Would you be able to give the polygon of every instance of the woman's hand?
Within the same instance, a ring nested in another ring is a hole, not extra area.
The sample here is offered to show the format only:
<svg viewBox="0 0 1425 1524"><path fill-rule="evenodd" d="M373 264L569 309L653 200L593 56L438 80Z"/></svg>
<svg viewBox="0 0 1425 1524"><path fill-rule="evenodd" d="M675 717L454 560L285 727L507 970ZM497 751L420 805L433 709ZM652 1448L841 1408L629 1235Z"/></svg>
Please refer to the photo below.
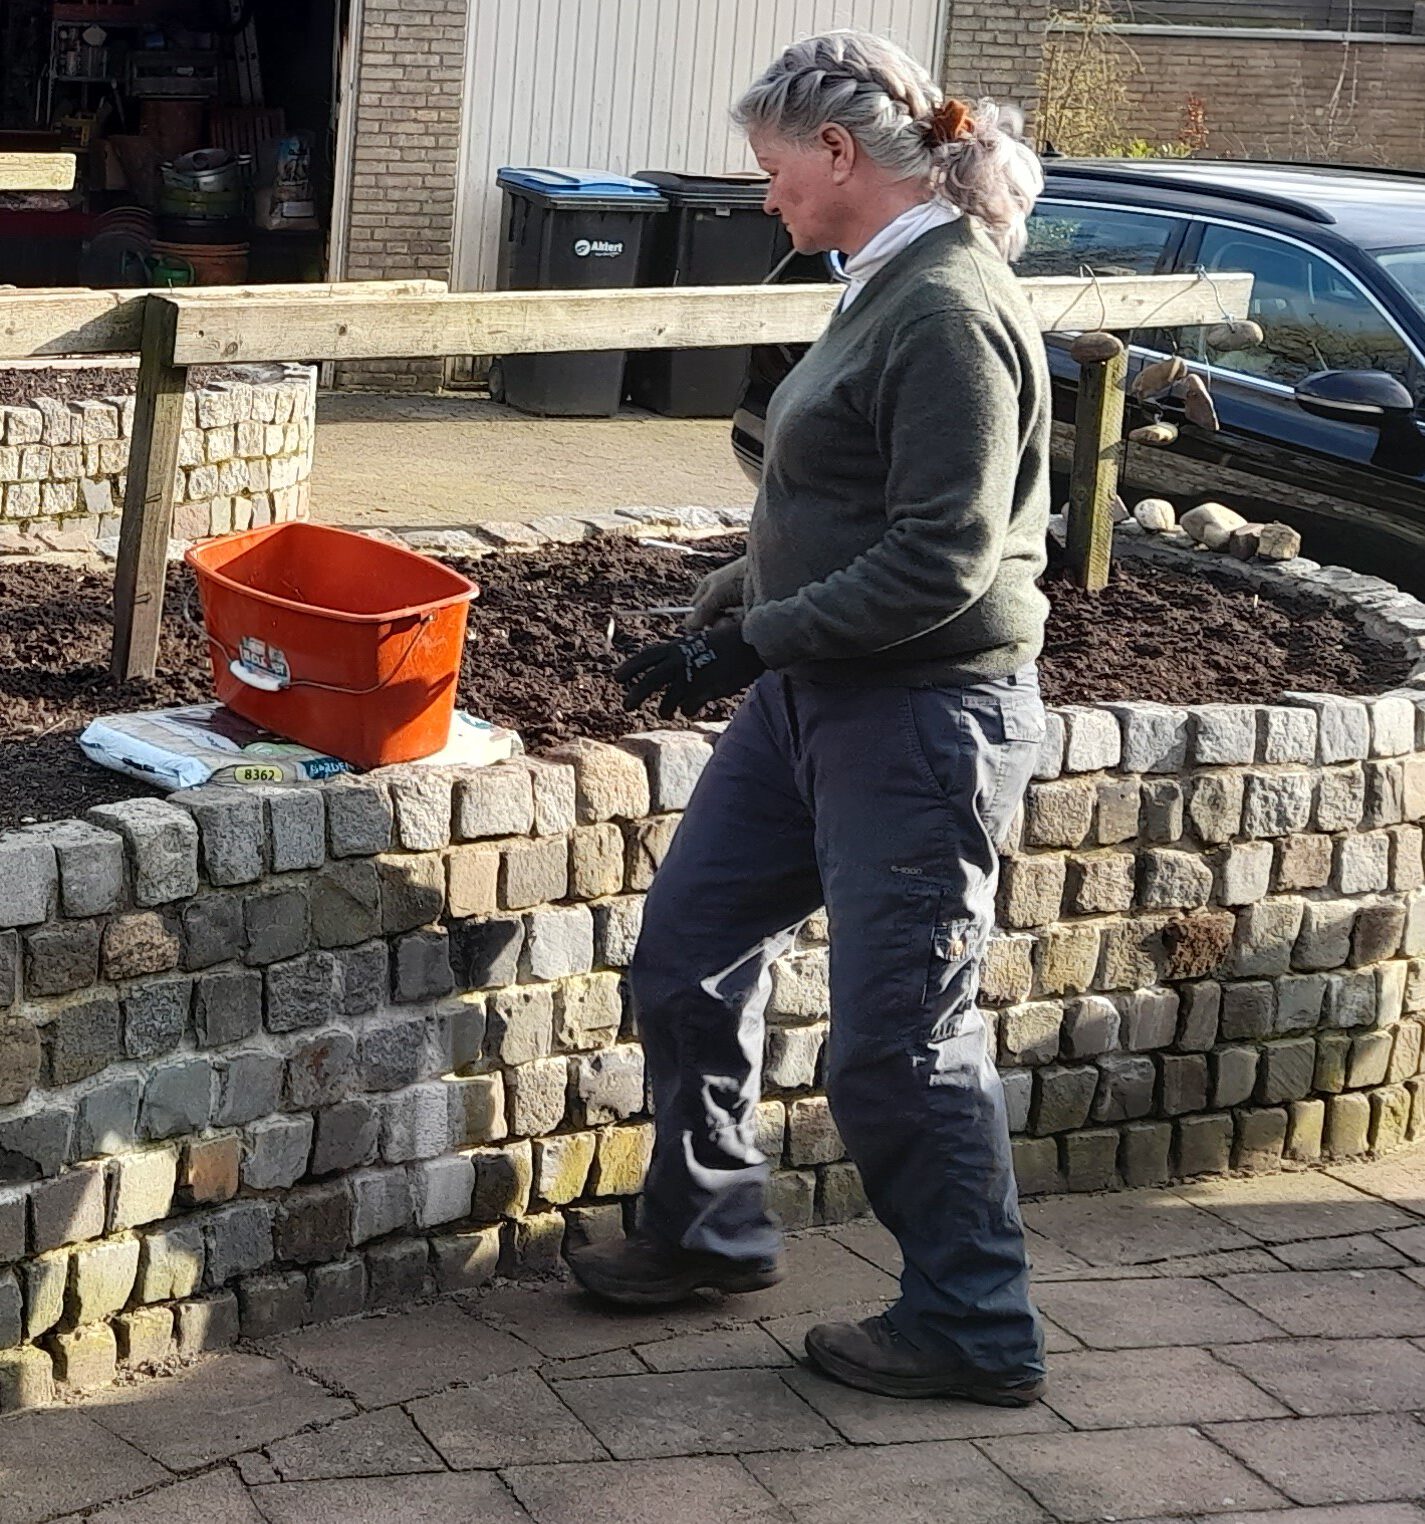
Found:
<svg viewBox="0 0 1425 1524"><path fill-rule="evenodd" d="M691 613L686 617L685 624L689 630L695 631L707 629L742 606L747 562L744 556L713 571L700 582L693 595Z"/></svg>
<svg viewBox="0 0 1425 1524"><path fill-rule="evenodd" d="M647 647L622 664L613 675L625 687L624 708L634 711L654 695L662 691L659 713L666 720L679 713L692 719L708 702L738 693L765 671L765 662L742 636L740 624L725 620L709 630L692 633L677 640Z"/></svg>

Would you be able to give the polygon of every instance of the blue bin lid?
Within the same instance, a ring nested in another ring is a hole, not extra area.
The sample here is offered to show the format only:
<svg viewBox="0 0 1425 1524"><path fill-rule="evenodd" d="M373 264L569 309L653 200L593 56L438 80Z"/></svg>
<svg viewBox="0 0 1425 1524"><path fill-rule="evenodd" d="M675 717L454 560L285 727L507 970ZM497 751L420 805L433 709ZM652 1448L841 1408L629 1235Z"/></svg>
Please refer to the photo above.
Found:
<svg viewBox="0 0 1425 1524"><path fill-rule="evenodd" d="M498 186L562 198L584 197L595 200L661 201L659 188L642 180L601 170L545 167L503 167L497 173Z"/></svg>

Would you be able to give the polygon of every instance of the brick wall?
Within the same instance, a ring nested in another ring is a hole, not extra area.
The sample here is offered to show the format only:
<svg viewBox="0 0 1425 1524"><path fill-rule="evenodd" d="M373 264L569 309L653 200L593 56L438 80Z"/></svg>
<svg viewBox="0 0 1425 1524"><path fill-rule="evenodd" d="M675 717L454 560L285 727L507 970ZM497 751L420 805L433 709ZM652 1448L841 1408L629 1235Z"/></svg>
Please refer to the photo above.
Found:
<svg viewBox="0 0 1425 1524"><path fill-rule="evenodd" d="M1130 88L1133 114L1124 135L1169 142L1181 131L1186 98L1193 93L1205 101L1211 156L1349 161L1425 168L1425 46L1409 42L1343 42L1293 38L1290 34L1242 38L1212 33L1155 35L1129 31L1123 37L1138 63Z"/></svg>
<svg viewBox="0 0 1425 1524"><path fill-rule="evenodd" d="M347 279L406 278L448 279L451 271L464 72L467 0L367 0L360 43L360 62L355 109L355 151L346 269ZM383 361L338 366L339 384L390 390L430 390L439 385L444 366L441 360Z"/></svg>
<svg viewBox="0 0 1425 1524"><path fill-rule="evenodd" d="M951 0L942 72L945 86L955 93L970 96L987 95L1019 105L1030 116L1037 102L1044 30L1049 0L1023 0L1009 7L1000 0Z"/></svg>

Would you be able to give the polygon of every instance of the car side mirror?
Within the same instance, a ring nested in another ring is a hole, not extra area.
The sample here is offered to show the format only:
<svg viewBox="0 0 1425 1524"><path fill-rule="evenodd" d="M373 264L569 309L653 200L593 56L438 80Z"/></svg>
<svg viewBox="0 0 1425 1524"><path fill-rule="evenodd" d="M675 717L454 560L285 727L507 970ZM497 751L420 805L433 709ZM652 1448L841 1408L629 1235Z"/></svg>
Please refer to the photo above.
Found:
<svg viewBox="0 0 1425 1524"><path fill-rule="evenodd" d="M1310 415L1330 421L1351 423L1380 428L1409 419L1415 414L1415 399L1398 378L1386 372L1370 370L1327 370L1307 375L1295 387L1295 400Z"/></svg>

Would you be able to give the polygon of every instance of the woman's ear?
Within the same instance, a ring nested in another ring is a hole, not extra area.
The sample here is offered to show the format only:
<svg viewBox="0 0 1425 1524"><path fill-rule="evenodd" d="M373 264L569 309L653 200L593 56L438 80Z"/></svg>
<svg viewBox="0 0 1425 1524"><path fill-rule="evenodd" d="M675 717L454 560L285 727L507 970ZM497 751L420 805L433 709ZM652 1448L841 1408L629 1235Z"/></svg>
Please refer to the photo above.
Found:
<svg viewBox="0 0 1425 1524"><path fill-rule="evenodd" d="M844 127L836 123L828 123L821 128L819 135L820 146L830 155L832 182L839 185L848 181L856 166L858 147L854 138Z"/></svg>

